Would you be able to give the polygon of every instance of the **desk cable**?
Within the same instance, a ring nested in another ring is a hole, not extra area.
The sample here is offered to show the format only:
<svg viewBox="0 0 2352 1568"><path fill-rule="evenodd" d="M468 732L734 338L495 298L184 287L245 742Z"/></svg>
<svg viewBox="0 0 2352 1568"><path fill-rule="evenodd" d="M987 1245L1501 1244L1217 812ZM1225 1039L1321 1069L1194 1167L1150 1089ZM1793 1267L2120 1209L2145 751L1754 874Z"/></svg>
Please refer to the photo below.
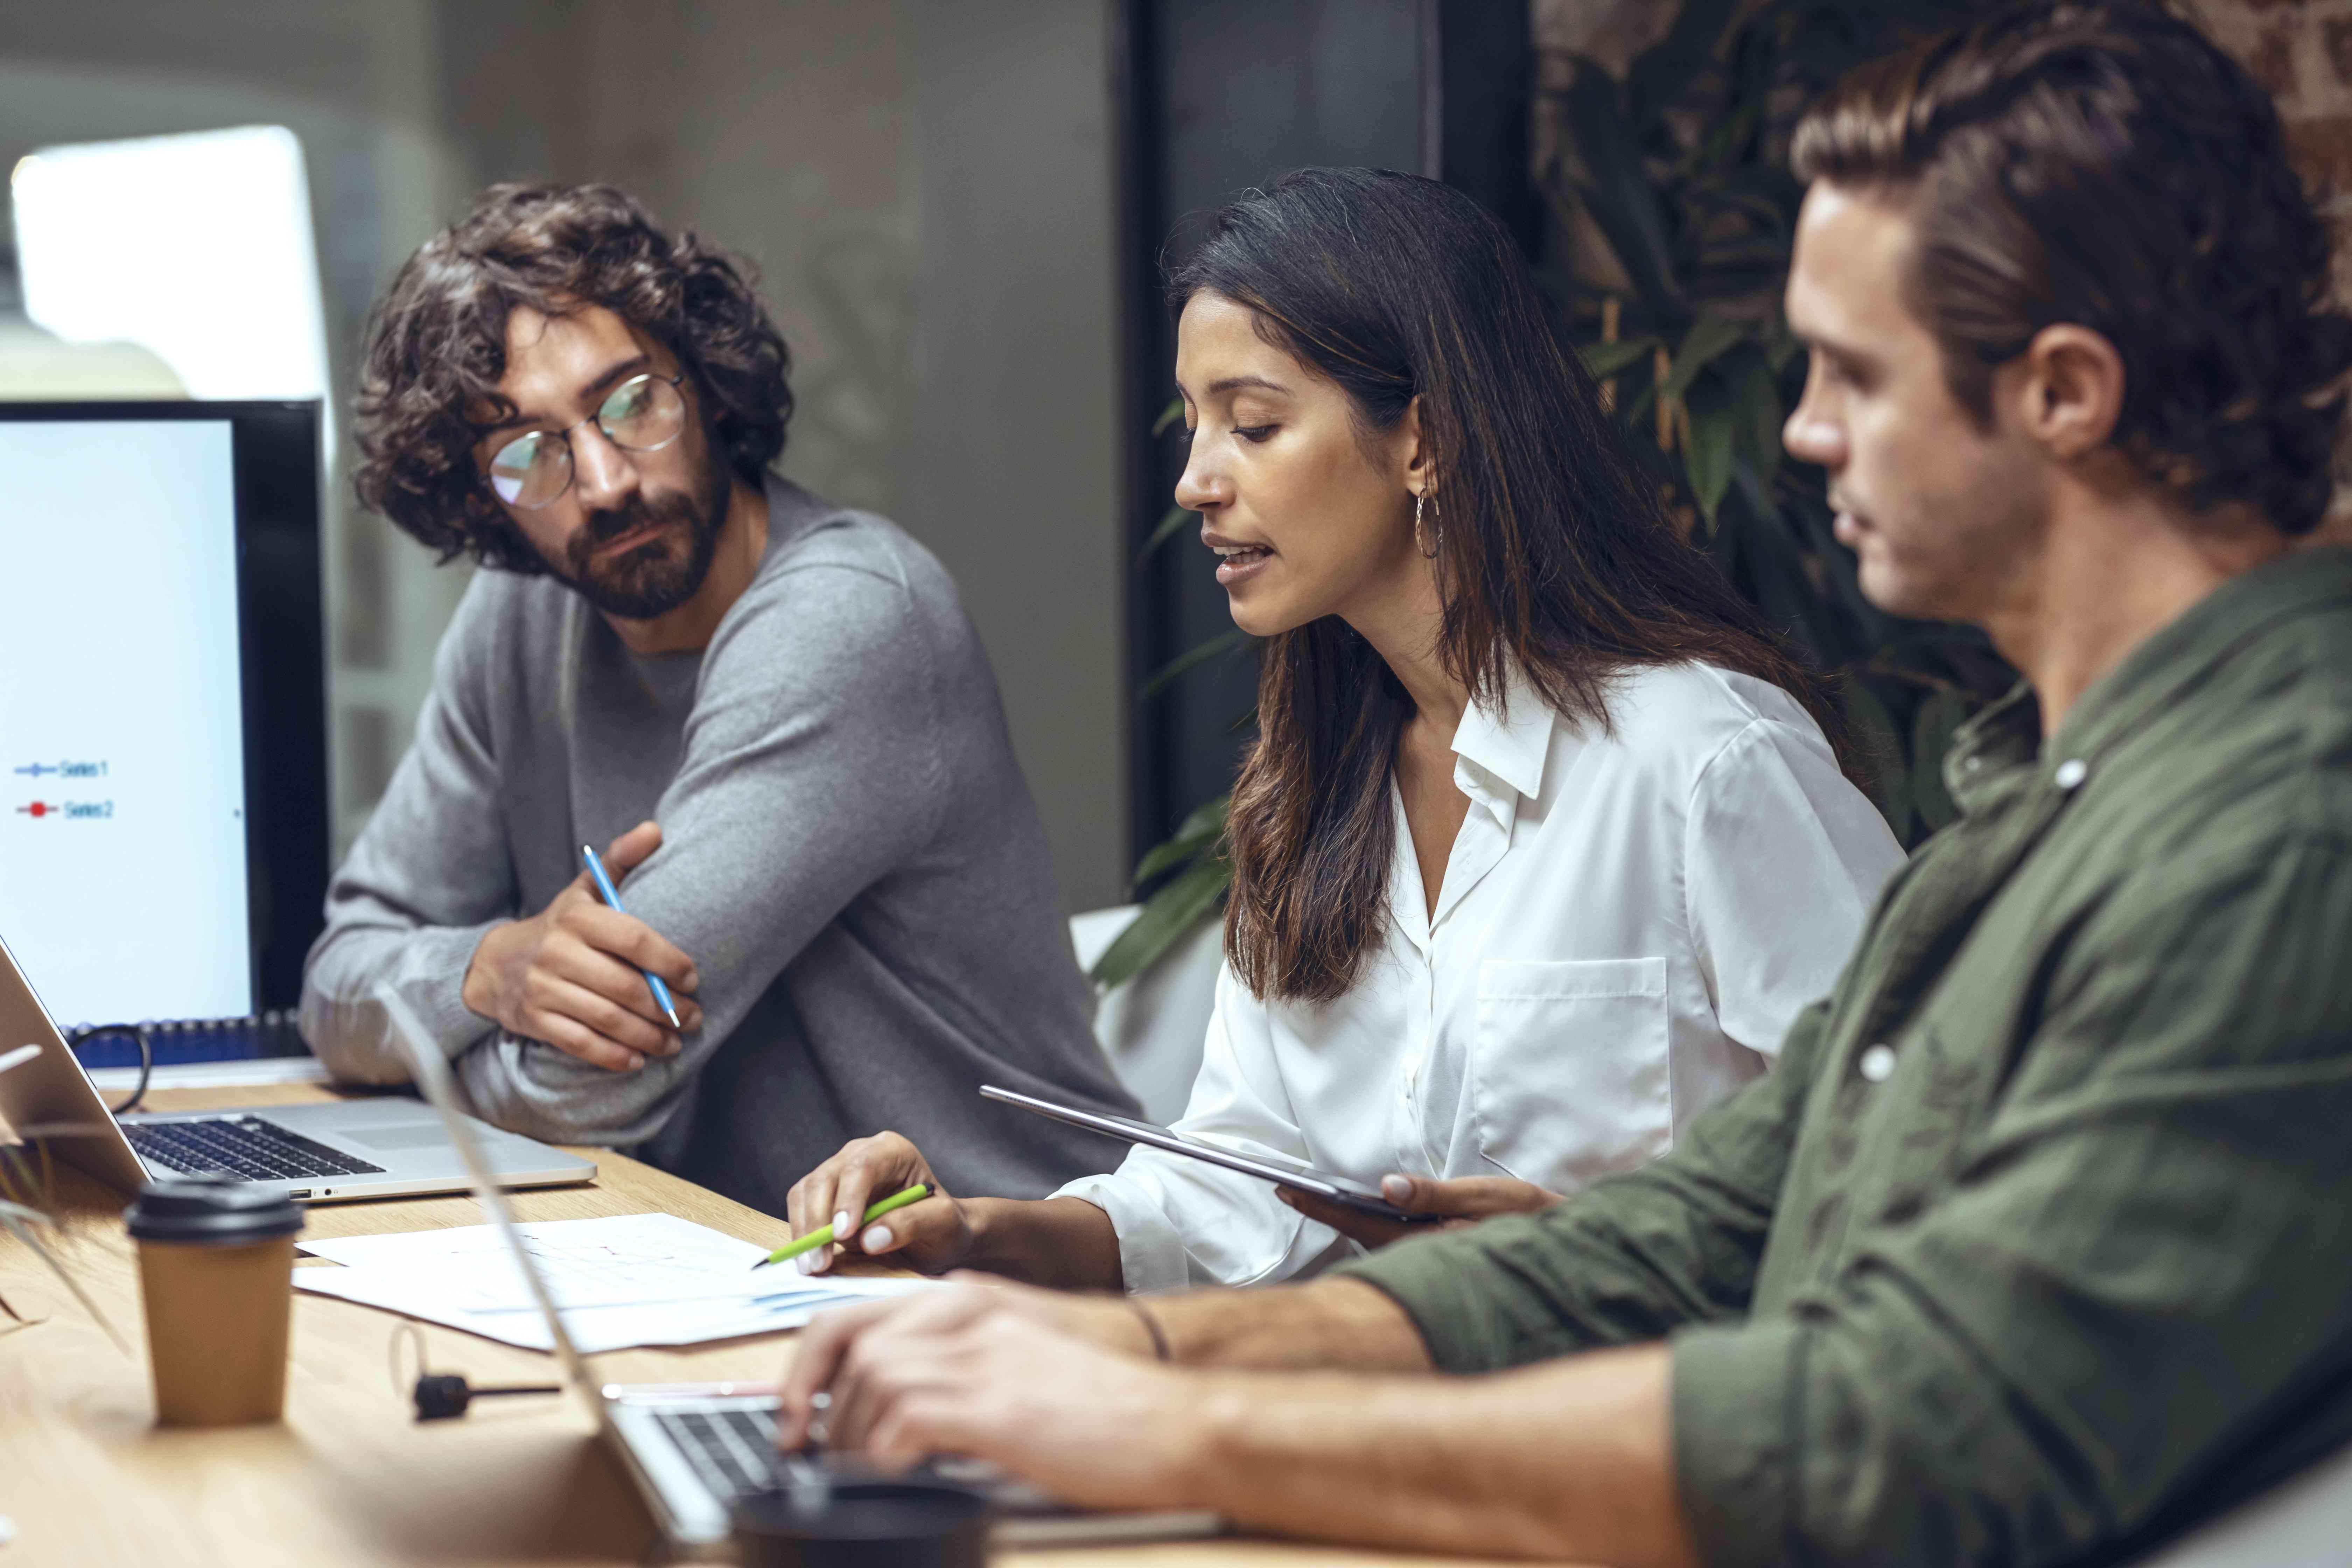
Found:
<svg viewBox="0 0 2352 1568"><path fill-rule="evenodd" d="M110 1036L128 1035L136 1042L140 1056L140 1070L132 1092L121 1103L109 1108L110 1113L118 1117L136 1110L148 1090L154 1063L152 1042L147 1026L139 1023L91 1026L78 1030L68 1039L68 1047L77 1047L94 1040Z"/></svg>
<svg viewBox="0 0 2352 1568"><path fill-rule="evenodd" d="M431 1372L425 1366L425 1341L421 1331L415 1323L396 1326L388 1343L388 1358L395 1394L404 1394L413 1401L419 1422L455 1418L463 1415L473 1399L490 1396L561 1394L561 1384L471 1386L461 1373ZM413 1385L409 1384L402 1365L401 1348L404 1342L414 1346L415 1373Z"/></svg>

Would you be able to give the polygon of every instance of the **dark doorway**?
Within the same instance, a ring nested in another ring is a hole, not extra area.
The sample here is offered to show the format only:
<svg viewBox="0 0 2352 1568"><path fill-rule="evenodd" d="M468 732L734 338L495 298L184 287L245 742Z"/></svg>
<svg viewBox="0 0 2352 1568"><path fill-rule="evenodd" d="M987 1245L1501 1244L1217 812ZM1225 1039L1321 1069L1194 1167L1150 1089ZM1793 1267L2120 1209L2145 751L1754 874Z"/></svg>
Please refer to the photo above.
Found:
<svg viewBox="0 0 2352 1568"><path fill-rule="evenodd" d="M1535 230L1534 192L1528 174L1528 106L1532 65L1528 0L1128 0L1123 9L1124 224L1128 328L1130 552L1137 555L1168 510L1182 453L1181 426L1155 437L1150 428L1172 396L1173 321L1160 296L1164 266L1196 242L1216 210L1242 192L1307 165L1370 165L1442 177L1479 197L1528 244ZM1131 705L1131 819L1136 854L1164 839L1188 812L1230 787L1255 689L1254 662L1245 646L1201 664ZM1181 524L1176 536L1132 564L1128 647L1135 689L1177 658L1233 630L1209 558Z"/></svg>

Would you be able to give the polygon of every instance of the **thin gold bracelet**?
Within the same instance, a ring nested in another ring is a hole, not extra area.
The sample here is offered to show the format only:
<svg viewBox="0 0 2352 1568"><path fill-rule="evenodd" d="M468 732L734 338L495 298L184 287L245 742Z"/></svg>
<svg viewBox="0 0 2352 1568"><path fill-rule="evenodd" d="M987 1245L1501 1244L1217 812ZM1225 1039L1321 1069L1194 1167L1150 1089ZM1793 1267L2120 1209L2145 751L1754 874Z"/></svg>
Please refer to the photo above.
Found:
<svg viewBox="0 0 2352 1568"><path fill-rule="evenodd" d="M1170 1345L1161 1326L1154 1315L1135 1297L1127 1297L1126 1301L1144 1325L1152 1344L1157 1361L1166 1363L1172 1361Z"/></svg>

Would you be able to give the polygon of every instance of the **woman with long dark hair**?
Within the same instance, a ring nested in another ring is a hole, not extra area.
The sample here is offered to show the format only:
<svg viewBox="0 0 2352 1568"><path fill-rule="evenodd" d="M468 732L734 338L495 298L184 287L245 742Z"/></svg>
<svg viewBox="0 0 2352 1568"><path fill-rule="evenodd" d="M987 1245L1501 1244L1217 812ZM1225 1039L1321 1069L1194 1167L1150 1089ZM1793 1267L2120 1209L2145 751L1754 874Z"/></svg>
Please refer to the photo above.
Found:
<svg viewBox="0 0 2352 1568"><path fill-rule="evenodd" d="M1840 768L1834 718L1817 683L1674 527L1656 488L1621 447L1590 377L1507 234L1472 200L1442 184L1384 171L1305 170L1234 205L1171 283L1181 314L1177 376L1193 440L1176 499L1199 512L1237 625L1263 638L1258 730L1233 796L1225 972L1183 1131L1375 1183L1402 1205L1459 1220L1543 1203L1659 1152L1695 1113L1763 1070L1798 1009L1829 991L1871 900L1901 856L1885 824ZM1399 1227L1181 1157L1139 1147L1115 1173L1075 1182L1044 1202L937 1196L879 1221L855 1246L927 1270L969 1265L1046 1283L1140 1289L1287 1279L1387 1238ZM793 1189L790 1218L802 1234L931 1173L910 1143L891 1133L854 1142Z"/></svg>

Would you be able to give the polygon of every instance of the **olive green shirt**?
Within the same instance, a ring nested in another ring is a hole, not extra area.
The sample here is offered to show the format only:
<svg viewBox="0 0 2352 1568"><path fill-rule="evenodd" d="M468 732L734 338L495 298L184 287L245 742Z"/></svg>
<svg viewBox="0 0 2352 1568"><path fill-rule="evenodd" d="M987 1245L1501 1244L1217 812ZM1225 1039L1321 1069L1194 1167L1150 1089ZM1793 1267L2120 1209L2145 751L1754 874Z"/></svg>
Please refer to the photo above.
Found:
<svg viewBox="0 0 2352 1568"><path fill-rule="evenodd" d="M1697 1121L1671 1153L1548 1211L1394 1247L1346 1268L1404 1306L1443 1370L1475 1373L1616 1343L1670 1341L1675 1460L1685 1514L1708 1563L2040 1563L2111 1558L2222 1507L2352 1436L2352 552L2300 552L2233 579L2147 640L2083 698L2045 745L2032 692L2021 689L1961 731L1946 769L1960 814L1890 884L1834 994L1797 1020L1776 1072Z"/></svg>

